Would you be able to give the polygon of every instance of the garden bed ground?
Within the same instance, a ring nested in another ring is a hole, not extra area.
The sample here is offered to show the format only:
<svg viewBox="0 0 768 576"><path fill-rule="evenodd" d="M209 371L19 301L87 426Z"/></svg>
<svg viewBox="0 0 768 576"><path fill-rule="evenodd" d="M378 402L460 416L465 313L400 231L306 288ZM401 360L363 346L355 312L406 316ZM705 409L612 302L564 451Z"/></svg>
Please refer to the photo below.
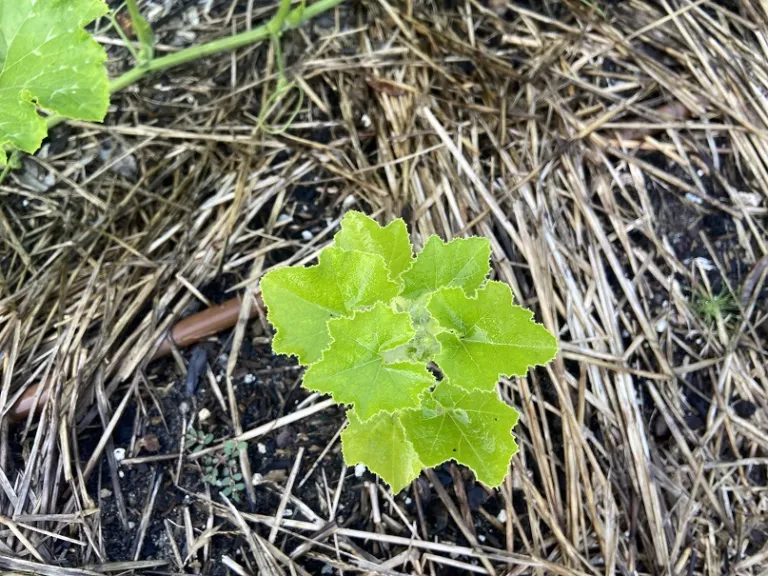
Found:
<svg viewBox="0 0 768 576"><path fill-rule="evenodd" d="M4 415L0 439L0 569L45 574L468 574L760 574L768 554L768 377L766 373L768 301L768 121L764 115L768 85L767 12L748 0L725 2L586 1L396 3L350 2L282 38L289 78L297 82L268 121L276 129L299 111L284 131L259 129L258 114L277 83L274 55L267 42L152 76L116 95L105 125L74 122L56 127L43 150L0 183L0 379L3 403L32 382L52 381L56 393L39 418L13 425ZM523 414L516 431L521 449L501 490L488 490L455 463L427 473L397 496L365 470L344 467L338 438L345 416L301 388L301 372L292 360L271 354L269 325L261 317L163 360L148 362L149 350L173 320L248 289L256 292L262 272L280 264L311 263L352 207L382 220L404 217L419 245L432 233L448 238L474 233L491 238L493 270L561 341L559 359L524 378L501 382L499 392ZM274 9L251 1L144 2L163 53L245 29L262 21ZM250 486L229 503L204 478L204 463L182 444L189 424L220 442L240 437L248 446L238 464ZM105 21L96 33L109 47L111 74L124 72L131 56Z"/></svg>

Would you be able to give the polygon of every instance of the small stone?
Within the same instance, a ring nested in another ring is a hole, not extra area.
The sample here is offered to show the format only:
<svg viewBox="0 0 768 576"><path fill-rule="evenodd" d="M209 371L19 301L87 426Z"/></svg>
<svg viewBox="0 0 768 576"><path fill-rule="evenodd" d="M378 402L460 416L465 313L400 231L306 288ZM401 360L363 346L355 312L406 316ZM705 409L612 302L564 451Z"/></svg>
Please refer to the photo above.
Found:
<svg viewBox="0 0 768 576"><path fill-rule="evenodd" d="M111 497L113 492L106 488L102 488L100 491L100 497L105 499Z"/></svg>
<svg viewBox="0 0 768 576"><path fill-rule="evenodd" d="M354 473L357 478L362 477L362 476L366 470L366 466L364 464L360 463L355 466Z"/></svg>
<svg viewBox="0 0 768 576"><path fill-rule="evenodd" d="M257 450L259 454L266 454L267 450L266 446L262 443L257 443Z"/></svg>
<svg viewBox="0 0 768 576"><path fill-rule="evenodd" d="M134 529L136 527L136 523L132 521L129 521L128 524L129 529Z"/></svg>
<svg viewBox="0 0 768 576"><path fill-rule="evenodd" d="M254 473L252 477L252 485L256 486L257 485L261 484L264 480L263 475L260 473Z"/></svg>
<svg viewBox="0 0 768 576"><path fill-rule="evenodd" d="M184 401L182 401L179 406L179 410L181 414L186 414L189 412L190 408L188 403Z"/></svg>
<svg viewBox="0 0 768 576"><path fill-rule="evenodd" d="M252 374L246 374L243 379L244 383L247 384L253 384L256 380L256 376Z"/></svg>
<svg viewBox="0 0 768 576"><path fill-rule="evenodd" d="M503 509L498 513L497 518L497 520L502 524L506 523L507 519L507 514L505 509Z"/></svg>
<svg viewBox="0 0 768 576"><path fill-rule="evenodd" d="M668 326L668 322L666 318L662 318L656 325L656 330L658 333L662 333L666 330Z"/></svg>
<svg viewBox="0 0 768 576"><path fill-rule="evenodd" d="M484 535L480 534L477 537L480 542L484 542L486 541L486 537Z"/></svg>
<svg viewBox="0 0 768 576"><path fill-rule="evenodd" d="M306 241L308 241L312 239L313 238L313 234L308 230L303 230L301 233L302 238Z"/></svg>
<svg viewBox="0 0 768 576"><path fill-rule="evenodd" d="M115 448L113 452L115 459L118 464L124 460L126 455L126 451L125 448Z"/></svg>
<svg viewBox="0 0 768 576"><path fill-rule="evenodd" d="M703 199L696 195L692 193L689 192L685 194L685 198L690 202L697 204L703 204Z"/></svg>
<svg viewBox="0 0 768 576"><path fill-rule="evenodd" d="M206 408L202 408L198 413L198 419L200 422L204 422L210 418L211 414L210 410Z"/></svg>
<svg viewBox="0 0 768 576"><path fill-rule="evenodd" d="M293 510L291 509L285 509L283 515L285 517L289 517L293 516Z"/></svg>
<svg viewBox="0 0 768 576"><path fill-rule="evenodd" d="M120 478L124 478L125 476L125 474L123 470L119 470L118 473L118 474Z"/></svg>

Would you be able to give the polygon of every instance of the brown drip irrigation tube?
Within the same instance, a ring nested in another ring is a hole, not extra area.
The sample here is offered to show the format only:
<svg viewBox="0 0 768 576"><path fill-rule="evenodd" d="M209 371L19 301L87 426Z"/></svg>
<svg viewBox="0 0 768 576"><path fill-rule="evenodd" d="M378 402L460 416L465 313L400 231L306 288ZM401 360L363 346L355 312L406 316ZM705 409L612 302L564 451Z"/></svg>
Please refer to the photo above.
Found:
<svg viewBox="0 0 768 576"><path fill-rule="evenodd" d="M239 316L242 301L240 297L236 297L218 305L213 306L183 319L176 323L169 334L162 342L152 357L153 360L166 356L171 353L174 344L177 348L185 348L215 334L235 326ZM35 404L35 399L40 383L29 387L16 401L6 414L11 422L17 422L25 420ZM260 295L254 295L251 309L247 317L252 318L258 314L264 305ZM41 410L48 398L49 388L45 387L37 401L37 411Z"/></svg>

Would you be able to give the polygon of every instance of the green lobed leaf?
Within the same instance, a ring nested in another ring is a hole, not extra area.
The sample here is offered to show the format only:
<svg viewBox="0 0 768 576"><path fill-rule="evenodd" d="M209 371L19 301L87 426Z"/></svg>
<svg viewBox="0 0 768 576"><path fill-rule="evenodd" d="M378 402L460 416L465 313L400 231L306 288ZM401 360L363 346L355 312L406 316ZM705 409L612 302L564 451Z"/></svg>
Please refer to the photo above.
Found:
<svg viewBox="0 0 768 576"><path fill-rule="evenodd" d="M349 424L342 433L341 438L345 462L350 466L362 463L389 485L395 495L417 478L423 465L421 464L412 444L406 438L405 431L396 414L381 413L363 423L353 409L347 412Z"/></svg>
<svg viewBox="0 0 768 576"><path fill-rule="evenodd" d="M403 275L404 286L401 296L409 300L413 300L444 287L458 287L471 295L481 286L490 271L490 244L488 239L477 237L454 240L446 244L438 236L431 236L422 250L417 256L413 265Z"/></svg>
<svg viewBox="0 0 768 576"><path fill-rule="evenodd" d="M381 257L356 251L347 251L334 247L328 247L321 252L318 265L305 268L280 268L267 273L261 281L262 296L268 312L268 318L277 331L273 340L273 350L279 353L297 355L301 364L307 365L320 360L323 350L331 343L327 323L332 318L351 315L358 308L372 305L379 301L390 301L399 291L398 285L388 279L388 272Z"/></svg>
<svg viewBox="0 0 768 576"><path fill-rule="evenodd" d="M3 149L9 145L29 153L36 152L47 133L46 120L37 112L37 107L73 119L100 121L104 118L109 102L109 84L104 64L107 59L105 51L82 27L108 11L107 5L100 0L4 0L0 4L0 166L8 160Z"/></svg>
<svg viewBox="0 0 768 576"><path fill-rule="evenodd" d="M305 374L303 384L307 389L331 394L336 402L354 405L357 414L363 422L382 411L389 412L418 405L421 392L435 383L434 377L426 368L424 364L407 361L388 361L399 356L397 349L407 343L415 333L408 313L394 311L383 303L377 303L371 310L356 312L352 318L337 318L327 323L333 341L320 361L310 367Z"/></svg>
<svg viewBox="0 0 768 576"><path fill-rule="evenodd" d="M334 238L335 245L345 250L355 250L381 256L384 260L392 280L397 280L404 271L410 267L413 260L412 250L406 225L402 219L397 219L382 227L374 220L366 215L356 211L349 211L344 216L341 223L341 229Z"/></svg>
<svg viewBox="0 0 768 576"><path fill-rule="evenodd" d="M444 379L432 393L425 394L421 409L408 410L401 413L400 420L410 441L424 466L433 467L451 459L472 469L480 482L491 487L501 485L507 473L511 457L517 452L518 448L511 432L519 417L518 412L500 400L495 392L468 391Z"/></svg>
<svg viewBox="0 0 768 576"><path fill-rule="evenodd" d="M449 288L438 291L432 297L427 308L445 331L437 335L441 348L435 360L447 377L453 382L469 390L492 390L501 376L524 375L530 366L544 364L554 357L558 350L556 339L541 325L534 322L532 311L513 305L513 296L510 287L505 283L490 281L471 299L459 288Z"/></svg>

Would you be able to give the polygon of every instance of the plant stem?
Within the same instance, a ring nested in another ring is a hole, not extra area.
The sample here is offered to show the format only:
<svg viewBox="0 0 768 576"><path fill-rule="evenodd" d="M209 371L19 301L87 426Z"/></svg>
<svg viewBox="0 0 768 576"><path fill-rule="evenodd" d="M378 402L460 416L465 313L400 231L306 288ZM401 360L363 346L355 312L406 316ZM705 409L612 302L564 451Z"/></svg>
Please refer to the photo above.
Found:
<svg viewBox="0 0 768 576"><path fill-rule="evenodd" d="M111 81L109 93L113 94L137 82L149 74L165 70L216 54L233 50L270 37L275 28L275 24L280 24L281 32L287 29L298 27L307 21L339 5L344 0L319 0L308 6L301 6L289 12L284 11L285 1L283 1L275 16L266 23L256 28L231 36L200 45L191 47L159 58L155 58L143 65L136 67ZM65 120L64 118L54 114L47 119L47 125L49 129Z"/></svg>
<svg viewBox="0 0 768 576"><path fill-rule="evenodd" d="M136 0L126 0L126 5L130 16L133 29L141 46L137 61L140 65L153 59L154 37L151 27L141 14L137 5Z"/></svg>
<svg viewBox="0 0 768 576"><path fill-rule="evenodd" d="M284 29L286 19L291 11L290 7L291 5L291 0L280 0L280 4L278 10L274 16L266 25L269 34L273 36L279 36ZM302 6L301 6L294 11L302 10Z"/></svg>

